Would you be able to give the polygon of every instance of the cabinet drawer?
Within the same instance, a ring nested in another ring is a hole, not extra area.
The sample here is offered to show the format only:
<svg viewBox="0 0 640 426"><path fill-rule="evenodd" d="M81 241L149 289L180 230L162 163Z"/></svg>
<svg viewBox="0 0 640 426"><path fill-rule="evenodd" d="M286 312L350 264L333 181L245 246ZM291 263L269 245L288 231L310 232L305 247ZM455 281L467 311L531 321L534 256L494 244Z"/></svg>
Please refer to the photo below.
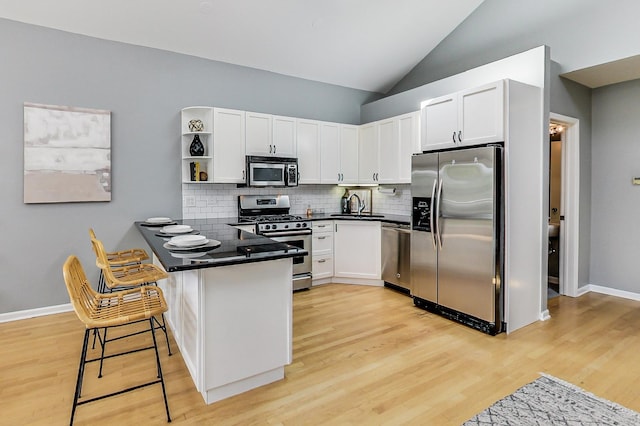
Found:
<svg viewBox="0 0 640 426"><path fill-rule="evenodd" d="M328 232L333 232L333 221L314 221L312 225L312 228L314 233Z"/></svg>
<svg viewBox="0 0 640 426"><path fill-rule="evenodd" d="M332 232L327 234L319 234L313 235L312 242L312 252L314 255L321 254L329 254L333 253L333 236Z"/></svg>
<svg viewBox="0 0 640 426"><path fill-rule="evenodd" d="M328 278L333 276L333 256L314 256L312 263L312 273L313 279L317 279Z"/></svg>

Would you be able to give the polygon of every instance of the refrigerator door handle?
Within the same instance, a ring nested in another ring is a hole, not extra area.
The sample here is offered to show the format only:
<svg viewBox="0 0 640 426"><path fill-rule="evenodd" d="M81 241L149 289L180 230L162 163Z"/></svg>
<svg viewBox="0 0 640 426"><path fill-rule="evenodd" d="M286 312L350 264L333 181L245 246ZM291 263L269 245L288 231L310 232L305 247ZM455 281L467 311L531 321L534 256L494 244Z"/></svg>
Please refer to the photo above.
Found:
<svg viewBox="0 0 640 426"><path fill-rule="evenodd" d="M439 181L437 195L436 200L436 213L435 211L436 219L435 218L436 223L435 232L440 250L442 250L443 243L442 242L442 236L440 228L440 208L442 192L443 182L442 177Z"/></svg>
<svg viewBox="0 0 640 426"><path fill-rule="evenodd" d="M436 197L437 178L433 183L431 201L432 204L430 210L430 219L429 217L432 240L432 244L434 251L437 250L437 243L436 230L434 226L434 209L436 205L435 195Z"/></svg>

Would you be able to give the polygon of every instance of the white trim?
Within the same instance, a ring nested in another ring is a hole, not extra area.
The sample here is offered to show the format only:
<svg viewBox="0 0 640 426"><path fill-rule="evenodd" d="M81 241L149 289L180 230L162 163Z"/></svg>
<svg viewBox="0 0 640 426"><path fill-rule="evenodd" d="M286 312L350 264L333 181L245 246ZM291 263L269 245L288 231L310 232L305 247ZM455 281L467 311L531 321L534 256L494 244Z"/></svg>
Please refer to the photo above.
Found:
<svg viewBox="0 0 640 426"><path fill-rule="evenodd" d="M589 285L585 285L587 286L579 287L578 290L576 297L579 297L590 292L590 287Z"/></svg>
<svg viewBox="0 0 640 426"><path fill-rule="evenodd" d="M0 314L0 323L8 322L13 321L31 318L72 311L73 309L70 303L67 304L38 308L26 310L11 312Z"/></svg>
<svg viewBox="0 0 640 426"><path fill-rule="evenodd" d="M622 298L638 301L640 301L640 293L631 292L598 285L590 284L581 288L582 289L586 288L586 292L590 291L601 294L609 295Z"/></svg>
<svg viewBox="0 0 640 426"><path fill-rule="evenodd" d="M540 321L545 321L550 319L551 317L548 309L547 309L543 311L542 311L539 318Z"/></svg>
<svg viewBox="0 0 640 426"><path fill-rule="evenodd" d="M562 192L561 214L565 219L560 225L560 293L572 297L579 297L578 290L579 240L579 202L580 180L579 120L575 118L551 112L549 120L566 126L565 138L563 139Z"/></svg>

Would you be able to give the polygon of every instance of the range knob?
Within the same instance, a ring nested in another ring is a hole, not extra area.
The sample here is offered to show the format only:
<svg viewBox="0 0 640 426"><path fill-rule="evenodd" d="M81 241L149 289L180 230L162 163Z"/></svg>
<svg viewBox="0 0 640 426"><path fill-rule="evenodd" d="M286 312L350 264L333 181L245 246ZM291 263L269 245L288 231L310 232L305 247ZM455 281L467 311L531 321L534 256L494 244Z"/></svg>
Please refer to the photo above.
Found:
<svg viewBox="0 0 640 426"><path fill-rule="evenodd" d="M298 228L302 226L302 224L300 223L296 223L296 227Z"/></svg>
<svg viewBox="0 0 640 426"><path fill-rule="evenodd" d="M285 229L289 228L289 226L290 225L286 224L284 226Z"/></svg>
<svg viewBox="0 0 640 426"><path fill-rule="evenodd" d="M302 227L307 227L308 225L306 222L304 223L302 223Z"/></svg>
<svg viewBox="0 0 640 426"><path fill-rule="evenodd" d="M277 230L277 226L278 225L275 224L271 225L271 228L275 230L276 228Z"/></svg>
<svg viewBox="0 0 640 426"><path fill-rule="evenodd" d="M267 231L268 230L272 227L271 226L267 224L268 225L264 225L264 227Z"/></svg>

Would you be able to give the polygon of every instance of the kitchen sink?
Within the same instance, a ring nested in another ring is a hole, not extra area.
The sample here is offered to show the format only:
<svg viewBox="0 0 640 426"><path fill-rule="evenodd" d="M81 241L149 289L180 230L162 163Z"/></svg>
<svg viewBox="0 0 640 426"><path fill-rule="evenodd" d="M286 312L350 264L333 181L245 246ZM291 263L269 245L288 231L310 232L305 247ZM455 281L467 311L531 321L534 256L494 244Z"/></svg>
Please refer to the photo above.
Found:
<svg viewBox="0 0 640 426"><path fill-rule="evenodd" d="M372 214L364 213L360 215L356 214L352 214L335 213L333 214L329 215L333 217L352 218L359 218L363 219L374 218L383 218L384 216L385 215L376 214Z"/></svg>

